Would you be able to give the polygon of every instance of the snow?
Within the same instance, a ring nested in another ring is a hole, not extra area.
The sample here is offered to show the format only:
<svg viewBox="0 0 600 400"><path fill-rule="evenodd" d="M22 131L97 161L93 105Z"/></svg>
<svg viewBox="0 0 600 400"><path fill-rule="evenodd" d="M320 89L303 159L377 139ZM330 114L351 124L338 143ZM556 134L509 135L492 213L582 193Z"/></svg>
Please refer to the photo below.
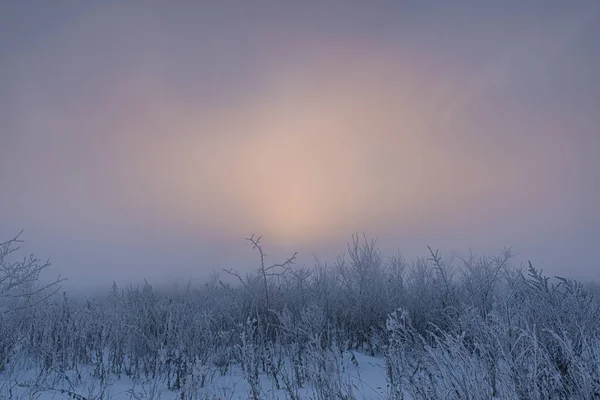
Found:
<svg viewBox="0 0 600 400"><path fill-rule="evenodd" d="M103 399L108 400L140 400L144 399L167 400L181 400L182 390L169 391L166 376L159 376L153 379L144 379L141 383L124 376L112 376L104 385L97 379L89 377L92 372L88 369L83 375L88 374L88 379L75 386L66 379L52 383L53 389L45 388L38 381L39 389L33 390L24 386L29 382L37 381L39 370L17 371L18 380L22 385L13 387L10 395L6 389L10 384L5 373L0 373L0 388L5 388L0 392L0 396L12 396L11 399L33 399L42 400L77 399L77 395L83 396L77 400ZM355 400L379 400L388 398L384 359L380 357L372 357L355 351L348 353L343 362L345 372L342 373L342 382L351 386ZM198 383L195 395L197 399L224 400L244 400L250 398L251 386L244 378L240 366L233 366L228 374L222 376L216 371L212 371L214 375L208 384L202 389ZM260 399L289 399L290 395L283 389L276 389L273 379L265 374L260 374ZM299 390L300 399L313 399L318 398L314 388L307 385ZM351 354L356 362L352 362ZM49 379L42 382L50 383Z"/></svg>

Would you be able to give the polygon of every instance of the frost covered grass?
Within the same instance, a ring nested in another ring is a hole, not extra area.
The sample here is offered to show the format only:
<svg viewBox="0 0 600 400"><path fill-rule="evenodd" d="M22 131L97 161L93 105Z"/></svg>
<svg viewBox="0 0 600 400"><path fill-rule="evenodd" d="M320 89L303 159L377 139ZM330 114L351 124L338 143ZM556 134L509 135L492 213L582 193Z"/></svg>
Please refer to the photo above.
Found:
<svg viewBox="0 0 600 400"><path fill-rule="evenodd" d="M55 285L39 287L36 276L48 266L33 258L15 259L15 240L0 245L0 297L3 307L0 316L0 399L15 399L292 399L600 399L600 306L595 289L568 279L547 277L532 265L513 267L509 250L493 258L474 255L448 263L432 249L428 257L409 263L399 254L387 258L376 248L376 242L354 237L347 250L332 266L317 265L312 268L294 265L294 257L268 266L259 238L249 238L259 256L257 272L246 275L228 269L223 276L234 278L234 283L225 282L216 275L203 286L161 291L148 283L122 288L115 284L104 296L85 299L56 294Z"/></svg>
<svg viewBox="0 0 600 400"><path fill-rule="evenodd" d="M333 375L323 375L313 383L301 387L291 388L284 385L278 387L271 375L261 371L256 381L256 386L246 378L241 366L233 365L227 373L222 374L214 368L199 367L201 371L192 371L185 378L185 382L177 389L169 386L169 377L165 374L157 374L153 377L136 378L112 375L109 379L103 379L97 376L91 368L81 368L78 372L42 371L36 368L18 370L16 375L7 377L7 382L12 380L12 385L6 385L0 393L0 398L21 399L115 399L245 399L255 396L261 399L321 399L325 398L362 399L387 399L385 363L381 358L368 356L353 352L349 352L337 360L341 369ZM287 379L283 371L278 378ZM206 377L202 377L202 373L207 373Z"/></svg>

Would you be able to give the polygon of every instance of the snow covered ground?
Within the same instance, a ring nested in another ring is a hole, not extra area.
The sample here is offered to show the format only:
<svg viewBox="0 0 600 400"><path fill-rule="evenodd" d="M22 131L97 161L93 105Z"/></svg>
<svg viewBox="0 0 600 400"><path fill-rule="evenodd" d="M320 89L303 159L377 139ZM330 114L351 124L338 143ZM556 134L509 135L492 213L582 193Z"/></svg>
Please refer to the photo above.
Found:
<svg viewBox="0 0 600 400"><path fill-rule="evenodd" d="M509 251L493 258L470 258L460 269L447 267L436 252L408 267L398 258L383 259L372 242L356 240L333 268L262 264L256 273L245 276L229 271L240 282L236 285L213 278L203 286L165 290L148 284L121 288L115 283L106 295L87 297L31 292L32 280L21 281L21 291L1 299L6 308L0 315L0 400L70 399L77 400L125 399L232 400L236 399L345 400L372 399L406 400L479 399L600 399L600 292L570 279L546 277L530 264L527 270L511 267ZM0 246L0 265L12 276L33 276L45 267L25 262L2 263L2 255L11 254L10 245Z"/></svg>
<svg viewBox="0 0 600 400"><path fill-rule="evenodd" d="M189 382L185 389L169 390L166 376L159 376L134 382L131 378L112 376L104 382L91 377L89 370L82 373L81 384L76 384L72 373L62 374L49 374L41 379L35 370L23 371L16 371L10 374L0 373L0 399L26 399L49 400L69 399L82 400L147 400L154 399L175 400L188 399L235 400L252 398L251 386L244 378L240 366L233 366L227 374L222 375L216 370L210 371L206 384L202 388L200 382ZM385 370L385 360L378 357L371 357L358 352L351 352L343 359L343 370L337 378L345 393L350 394L357 400L378 400L389 398ZM298 397L283 388L277 389L274 380L266 374L261 374L259 378L260 384L260 399L319 399L324 398L317 388L309 384L297 391Z"/></svg>

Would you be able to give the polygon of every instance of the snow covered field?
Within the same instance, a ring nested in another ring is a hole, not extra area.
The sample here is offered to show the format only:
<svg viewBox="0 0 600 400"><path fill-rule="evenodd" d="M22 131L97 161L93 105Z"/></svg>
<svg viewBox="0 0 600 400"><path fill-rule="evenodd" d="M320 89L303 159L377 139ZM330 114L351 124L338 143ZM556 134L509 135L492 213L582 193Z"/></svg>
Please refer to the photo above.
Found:
<svg viewBox="0 0 600 400"><path fill-rule="evenodd" d="M0 373L0 398L23 399L72 399L80 397L87 399L111 399L115 400L150 399L178 400L183 399L247 399L252 392L250 385L245 379L243 372L239 366L234 366L223 376L215 369L206 372L208 376L203 386L191 376L186 388L177 390L170 390L168 386L168 377L163 375L152 378L144 378L137 380L122 376L112 376L103 381L93 376L93 372L86 368L82 373L84 377L79 384L73 383L78 380L71 374L51 373L40 380L40 371L19 371L9 376ZM355 399L388 399L388 394L384 359L376 357L372 357L356 352L345 355L343 372L335 376L342 391ZM310 385L304 388L298 388L293 395L284 388L277 389L277 384L267 374L261 373L259 377L259 399L312 399L323 398L318 389ZM350 361L353 356L355 361Z"/></svg>
<svg viewBox="0 0 600 400"><path fill-rule="evenodd" d="M148 284L121 288L116 284L103 295L86 298L55 292L56 285L40 286L36 278L46 266L34 258L14 259L11 241L0 246L0 298L3 307L0 316L0 399L177 399L182 400L253 399L345 399L600 399L600 303L597 290L566 278L548 278L530 264L526 269L512 266L509 251L494 257L470 257L457 264L445 263L437 252L431 251L429 257L409 263L397 255L386 259L372 242L357 237L334 266L296 267L293 257L279 264L266 265L259 241L253 241L262 261L254 274L242 275L235 271L223 271L229 282L216 276L203 286L164 290Z"/></svg>

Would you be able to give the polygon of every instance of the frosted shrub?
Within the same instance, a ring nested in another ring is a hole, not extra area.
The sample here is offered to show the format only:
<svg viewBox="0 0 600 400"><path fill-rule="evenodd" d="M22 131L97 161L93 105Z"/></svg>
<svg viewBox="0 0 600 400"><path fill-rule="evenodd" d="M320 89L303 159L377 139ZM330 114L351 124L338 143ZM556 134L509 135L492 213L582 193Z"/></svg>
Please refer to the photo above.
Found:
<svg viewBox="0 0 600 400"><path fill-rule="evenodd" d="M40 393L67 389L72 396L109 396L112 382L125 376L136 383L130 398L158 398L162 393L193 400L217 396L214 385L221 377L228 380L239 370L253 400L283 395L298 400L307 395L315 399L358 398L358 365L355 355L358 350L384 358L390 399L482 398L549 399L595 399L600 392L600 302L592 290L570 279L546 277L530 264L525 270L511 266L509 250L493 258L471 255L465 259L443 260L439 253L430 249L429 256L408 264L399 253L387 260L373 242L354 236L345 254L331 267L320 263L313 268L293 265L294 257L268 267L259 239L249 238L261 258L257 271L244 277L233 271L227 271L234 283L222 282L216 274L203 286L163 290L147 283L122 289L115 284L103 296L86 299L63 296L46 297L55 290L50 286L35 293L37 274L43 266L33 258L7 263L16 242L0 243L0 357L0 398L17 398L15 393ZM33 370L26 378L18 371ZM28 267L32 275L22 274Z"/></svg>
<svg viewBox="0 0 600 400"><path fill-rule="evenodd" d="M255 400L260 399L260 384L259 375L260 349L257 344L253 341L257 332L257 320L248 318L243 326L240 335L240 343L237 347L240 361L244 377L250 386L250 397Z"/></svg>

